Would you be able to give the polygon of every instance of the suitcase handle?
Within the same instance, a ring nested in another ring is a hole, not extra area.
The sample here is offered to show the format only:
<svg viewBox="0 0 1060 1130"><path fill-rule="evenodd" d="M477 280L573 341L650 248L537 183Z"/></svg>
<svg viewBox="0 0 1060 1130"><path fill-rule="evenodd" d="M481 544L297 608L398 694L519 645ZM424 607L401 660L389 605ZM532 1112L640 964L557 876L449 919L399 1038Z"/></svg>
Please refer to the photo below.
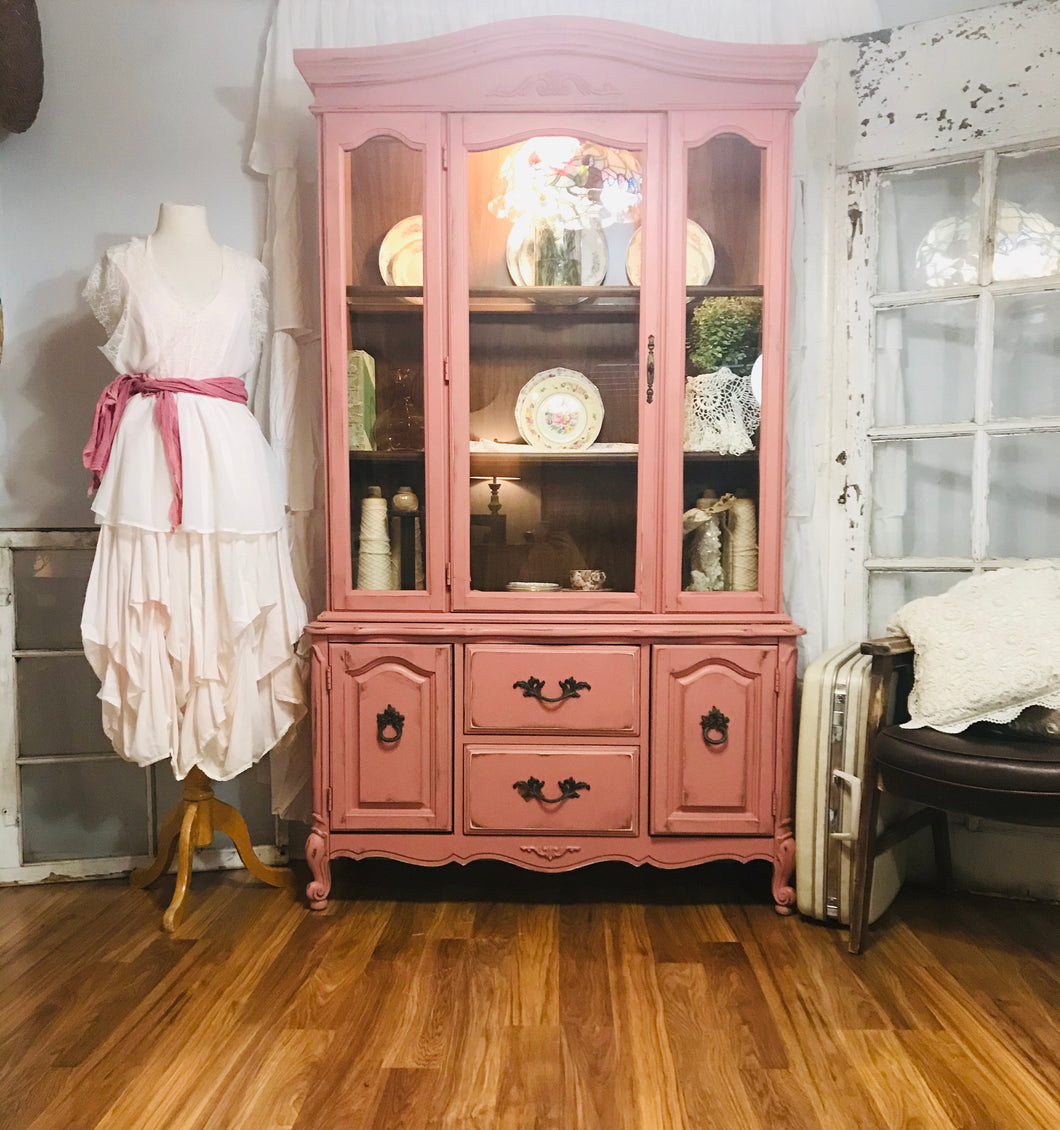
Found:
<svg viewBox="0 0 1060 1130"><path fill-rule="evenodd" d="M857 839L861 804L861 795L862 785L861 778L841 770L833 770L833 779L844 781L849 785L851 796L851 809L853 816L853 825L850 830L842 831L836 831L829 834L831 839L844 842L853 842Z"/></svg>

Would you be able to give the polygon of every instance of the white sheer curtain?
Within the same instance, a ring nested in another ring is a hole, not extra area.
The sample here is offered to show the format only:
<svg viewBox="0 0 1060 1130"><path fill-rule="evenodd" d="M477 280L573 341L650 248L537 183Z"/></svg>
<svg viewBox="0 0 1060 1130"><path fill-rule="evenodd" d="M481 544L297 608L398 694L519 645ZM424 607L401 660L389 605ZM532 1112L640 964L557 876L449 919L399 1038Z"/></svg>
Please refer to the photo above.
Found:
<svg viewBox="0 0 1060 1130"><path fill-rule="evenodd" d="M292 62L295 48L361 46L423 38L497 20L542 15L580 15L639 24L708 40L771 43L820 42L873 30L882 24L877 0L655 0L365 0L278 0L269 32L250 162L252 168L268 177L268 219L263 259L272 277L272 332L253 406L287 470L296 571L312 613L323 603L322 527L320 515L319 378L315 211L316 133L309 90ZM800 380L797 349L793 354L791 423L806 433L789 439L789 483L794 486L795 520L789 520L787 599L792 612L803 620L820 617L820 597L813 586L820 574L809 528L813 507L813 382ZM273 759L274 808L289 815L303 815L309 756L293 753L290 757ZM805 623L814 642L820 639L820 623ZM793 325L802 317L796 304Z"/></svg>

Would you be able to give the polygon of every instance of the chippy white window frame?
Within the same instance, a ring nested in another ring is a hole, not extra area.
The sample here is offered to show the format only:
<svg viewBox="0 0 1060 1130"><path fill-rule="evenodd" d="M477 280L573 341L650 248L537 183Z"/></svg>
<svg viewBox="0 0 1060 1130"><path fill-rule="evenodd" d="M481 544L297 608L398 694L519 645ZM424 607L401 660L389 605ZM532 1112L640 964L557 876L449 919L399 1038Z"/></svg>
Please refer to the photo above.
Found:
<svg viewBox="0 0 1060 1130"><path fill-rule="evenodd" d="M912 596L942 591L966 575L1001 566L1018 564L1027 558L990 556L987 512L990 481L989 444L993 437L1043 433L1055 436L1060 467L1060 416L990 419L995 302L1002 296L1060 291L1060 275L1009 282L992 282L993 239L999 159L1057 148L1057 140L1025 145L963 152L948 159L896 164L848 172L846 179L847 302L840 312L846 323L849 384L846 397L845 444L838 453L832 477L843 516L843 590L846 632L853 637L879 633L890 610L885 599L873 600L873 585L894 577L896 595L906 579L915 581L903 597L894 596L895 608ZM976 302L974 414L971 421L959 423L880 425L874 420L879 359L876 339L879 313L958 299ZM880 186L893 174L978 162L979 274L976 283L907 291L880 290L877 282L880 249L889 234L881 227ZM927 557L873 555L870 549L873 501L881 488L878 455L881 445L894 440L941 439L966 436L972 443L971 482L971 546L967 556ZM1054 559L1060 565L1060 536Z"/></svg>

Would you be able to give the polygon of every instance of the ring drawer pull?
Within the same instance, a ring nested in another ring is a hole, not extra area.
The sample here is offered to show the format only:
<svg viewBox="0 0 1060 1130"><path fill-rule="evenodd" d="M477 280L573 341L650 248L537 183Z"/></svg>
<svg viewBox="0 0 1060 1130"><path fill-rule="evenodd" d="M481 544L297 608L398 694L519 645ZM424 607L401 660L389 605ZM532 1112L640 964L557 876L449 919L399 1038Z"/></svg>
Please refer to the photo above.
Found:
<svg viewBox="0 0 1060 1130"><path fill-rule="evenodd" d="M572 698L580 698L580 690L591 690L591 686L587 682L579 681L572 676L561 681L559 685L561 692L558 697L549 697L542 693L545 684L544 680L531 676L524 680L518 681L513 684L513 689L523 689L523 697L535 698L544 703L557 703Z"/></svg>
<svg viewBox="0 0 1060 1130"><path fill-rule="evenodd" d="M405 718L393 705L388 704L384 711L377 714L377 733L379 741L386 744L394 744L401 740ZM386 731L391 728L394 732L393 736L386 736Z"/></svg>
<svg viewBox="0 0 1060 1130"><path fill-rule="evenodd" d="M535 799L551 805L570 799L579 799L579 789L589 791L590 787L588 783L577 781L572 777L559 781L558 786L561 792L558 797L548 798L543 795L544 781L532 776L524 781L518 781L513 784L513 788L518 790L523 799L527 801Z"/></svg>
<svg viewBox="0 0 1060 1130"><path fill-rule="evenodd" d="M729 719L715 705L707 715L701 716L701 723L703 740L707 745L716 746L724 744L728 739L728 731ZM714 738L710 737L710 733L717 733L720 737Z"/></svg>

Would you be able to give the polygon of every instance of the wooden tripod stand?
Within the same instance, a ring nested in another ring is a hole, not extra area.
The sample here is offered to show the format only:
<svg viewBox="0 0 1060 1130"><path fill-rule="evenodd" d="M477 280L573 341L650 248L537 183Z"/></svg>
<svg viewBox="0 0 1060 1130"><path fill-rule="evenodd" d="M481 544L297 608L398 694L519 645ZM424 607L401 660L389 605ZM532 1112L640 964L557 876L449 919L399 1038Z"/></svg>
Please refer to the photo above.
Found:
<svg viewBox="0 0 1060 1130"><path fill-rule="evenodd" d="M215 797L211 782L199 767L193 767L185 779L182 798L167 815L160 834L158 852L153 863L130 874L130 885L138 889L145 888L161 876L169 867L179 845L176 887L171 901L163 916L162 927L167 932L174 931L183 919L195 848L208 846L213 841L215 828L231 838L246 869L266 884L277 887L293 886L293 875L288 869L272 867L262 863L254 853L246 822L235 808Z"/></svg>

